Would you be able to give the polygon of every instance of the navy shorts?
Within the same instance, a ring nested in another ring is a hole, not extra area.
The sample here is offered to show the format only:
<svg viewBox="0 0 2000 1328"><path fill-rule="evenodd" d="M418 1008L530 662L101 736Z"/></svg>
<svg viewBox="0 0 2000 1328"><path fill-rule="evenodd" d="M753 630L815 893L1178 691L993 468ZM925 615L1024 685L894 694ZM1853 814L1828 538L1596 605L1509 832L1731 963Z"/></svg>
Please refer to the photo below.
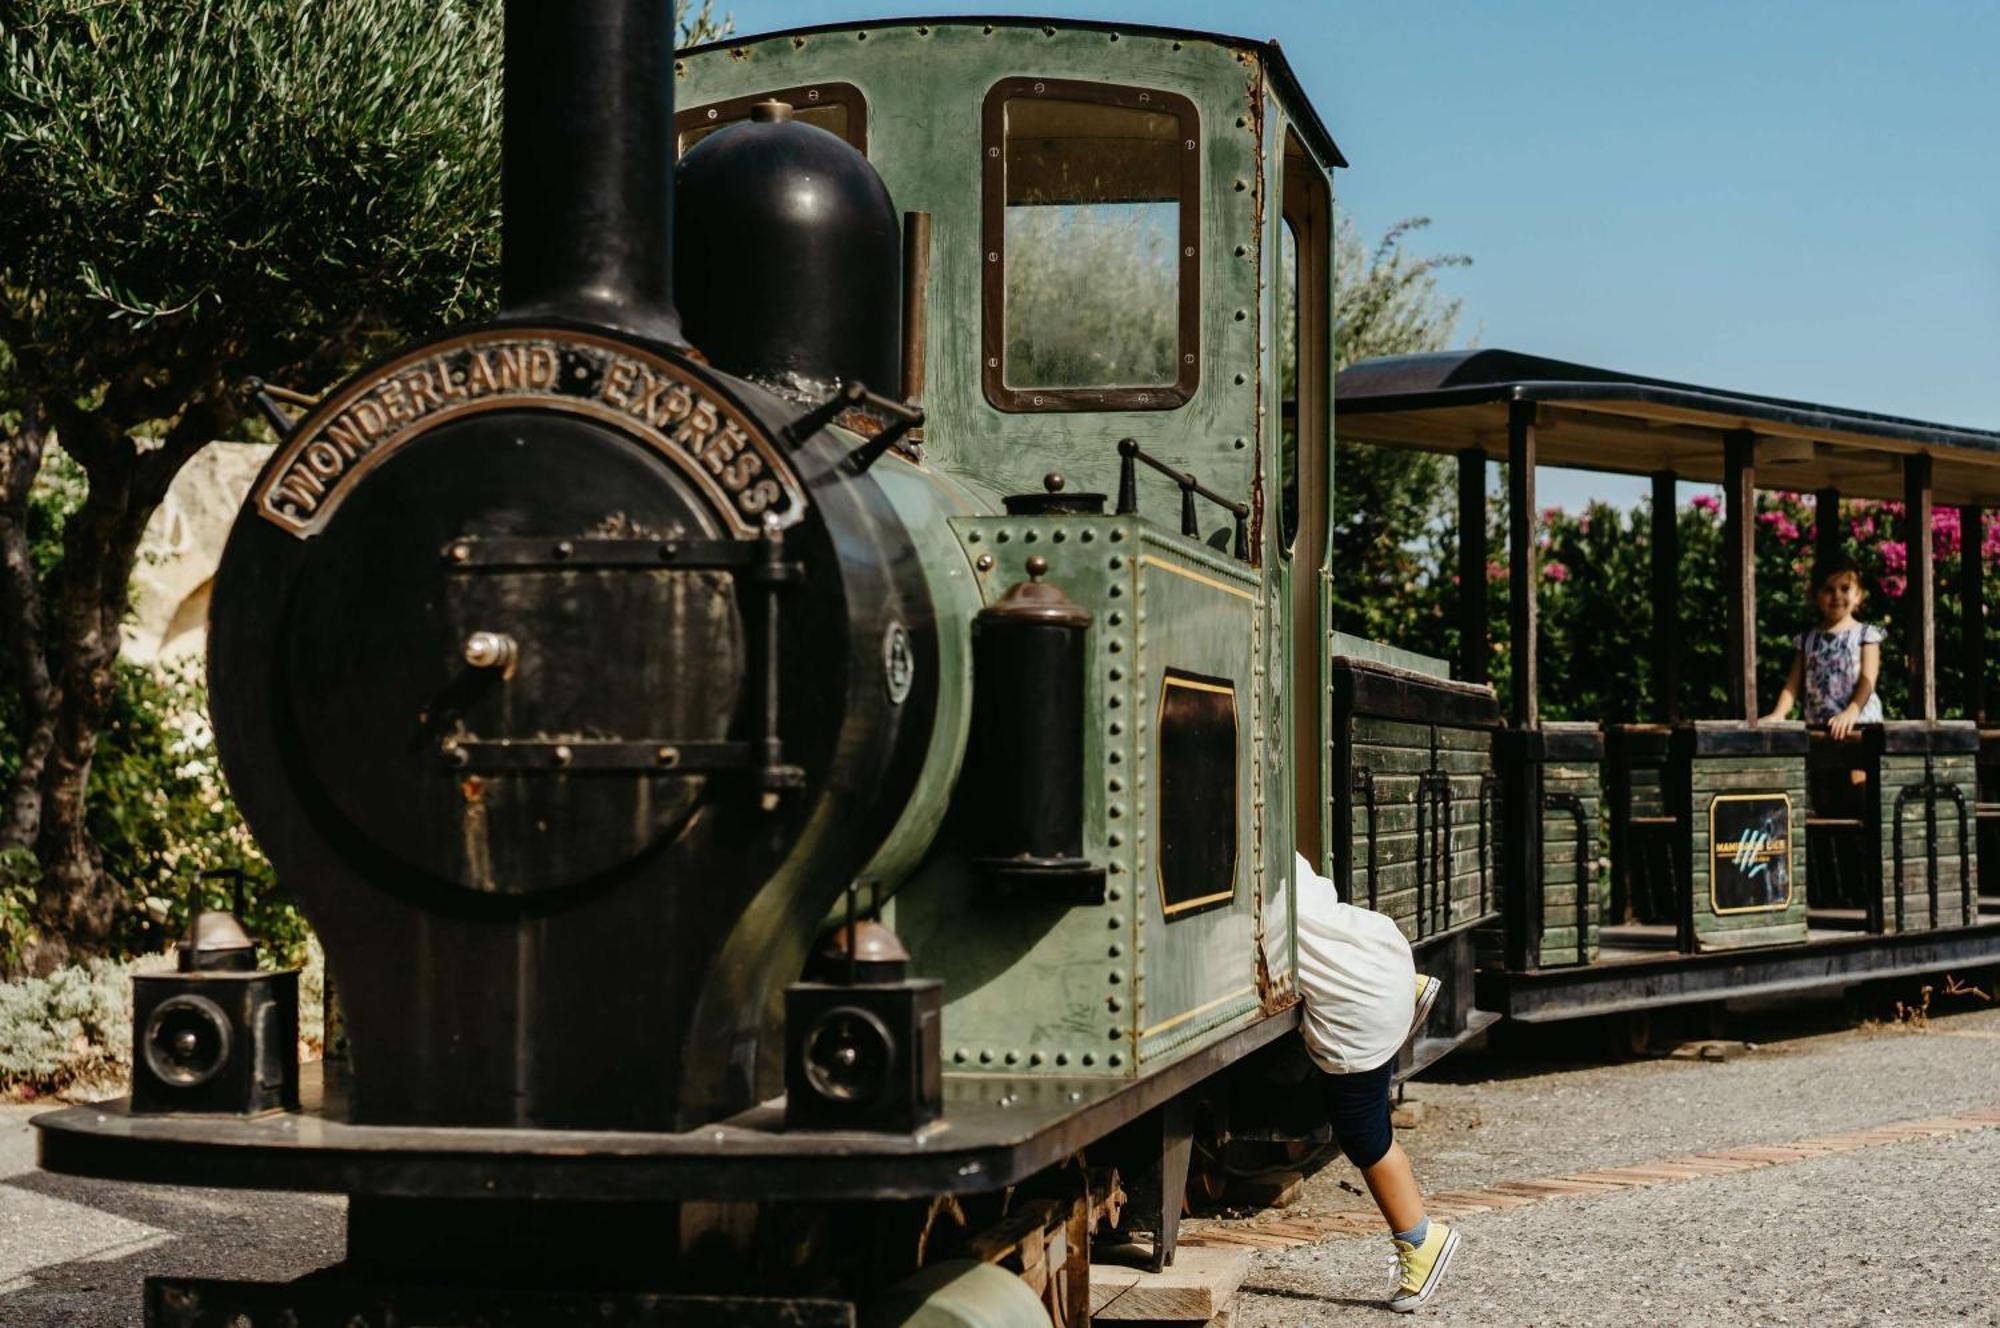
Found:
<svg viewBox="0 0 2000 1328"><path fill-rule="evenodd" d="M1397 1058L1392 1056L1380 1066L1364 1072L1321 1075L1324 1098L1332 1128L1343 1153L1356 1167L1364 1169L1383 1159L1393 1142L1390 1093Z"/></svg>

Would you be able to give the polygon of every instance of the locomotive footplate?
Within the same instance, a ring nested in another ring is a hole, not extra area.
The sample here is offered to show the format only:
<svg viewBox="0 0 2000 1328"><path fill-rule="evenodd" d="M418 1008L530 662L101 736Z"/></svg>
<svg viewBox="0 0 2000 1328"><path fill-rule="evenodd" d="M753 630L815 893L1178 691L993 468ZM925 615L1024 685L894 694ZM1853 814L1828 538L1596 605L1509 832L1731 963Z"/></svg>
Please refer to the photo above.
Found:
<svg viewBox="0 0 2000 1328"><path fill-rule="evenodd" d="M343 1120L344 1103L324 1089L317 1065L301 1072L302 1111L246 1118L132 1114L124 1098L37 1116L40 1166L59 1173L148 1183L398 1197L640 1202L726 1199L809 1200L911 1198L992 1190L1030 1177L1298 1027L1294 1006L1135 1080L946 1075L943 1119L911 1135L785 1130L782 1100L681 1133L363 1125Z"/></svg>
<svg viewBox="0 0 2000 1328"><path fill-rule="evenodd" d="M469 1291L454 1288L386 1286L350 1280L336 1272L288 1284L165 1278L148 1279L145 1289L147 1328L233 1328L242 1323L280 1322L300 1328L396 1328L437 1323L474 1323L488 1328L658 1328L854 1328L857 1310L849 1301L828 1299L696 1296L623 1292L563 1292L520 1289Z"/></svg>

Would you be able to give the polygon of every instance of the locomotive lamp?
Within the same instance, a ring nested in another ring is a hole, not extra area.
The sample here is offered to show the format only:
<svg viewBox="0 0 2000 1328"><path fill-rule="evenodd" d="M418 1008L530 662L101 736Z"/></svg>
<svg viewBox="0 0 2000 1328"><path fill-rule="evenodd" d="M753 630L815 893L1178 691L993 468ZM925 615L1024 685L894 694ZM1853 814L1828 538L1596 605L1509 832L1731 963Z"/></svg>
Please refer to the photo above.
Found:
<svg viewBox="0 0 2000 1328"><path fill-rule="evenodd" d="M794 983L786 992L787 1129L861 1129L909 1133L937 1118L942 1108L940 1029L942 985L938 980L907 978L909 955L898 936L877 921L849 922L832 937L818 959L825 981Z"/></svg>
<svg viewBox="0 0 2000 1328"><path fill-rule="evenodd" d="M1034 554L1024 561L1028 580L1016 584L976 617L973 640L975 685L972 747L967 762L978 791L970 801L986 810L974 830L976 865L996 882L1056 892L1083 904L1103 901L1106 871L1082 856L1084 675L1090 614L1044 578L1050 569L1046 558ZM1035 498L1103 501L1101 495L1063 495L1061 478L1052 476L1048 493Z"/></svg>
<svg viewBox="0 0 2000 1328"><path fill-rule="evenodd" d="M132 1109L135 1113L212 1113L250 1115L273 1110L298 1109L298 970L258 971L251 941L233 912L198 912L178 948L178 972L134 975L134 1037Z"/></svg>

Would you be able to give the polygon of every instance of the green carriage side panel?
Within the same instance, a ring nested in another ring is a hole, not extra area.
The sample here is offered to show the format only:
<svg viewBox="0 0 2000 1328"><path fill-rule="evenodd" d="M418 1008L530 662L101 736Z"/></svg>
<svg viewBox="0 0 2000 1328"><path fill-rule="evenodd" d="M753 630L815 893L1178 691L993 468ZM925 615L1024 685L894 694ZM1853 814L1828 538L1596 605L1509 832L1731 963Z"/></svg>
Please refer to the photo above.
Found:
<svg viewBox="0 0 2000 1328"><path fill-rule="evenodd" d="M1402 648L1336 631L1329 636L1333 655L1352 657L1443 680L1450 679L1450 666L1447 661Z"/></svg>
<svg viewBox="0 0 2000 1328"><path fill-rule="evenodd" d="M756 38L688 53L677 62L679 109L802 85L843 82L857 86L868 105L868 153L898 209L931 214L932 242L924 404L927 463L955 474L997 507L1002 494L1039 491L1044 473L1060 470L1075 490L1116 492L1116 441L1129 435L1170 464L1191 470L1218 493L1248 498L1256 483L1259 457L1262 228L1267 183L1261 170L1266 80L1253 50L1194 37L1065 27L1017 19L945 19ZM986 401L982 384L982 114L985 97L998 81L1018 77L1072 80L1154 89L1190 99L1200 120L1199 382L1192 398L1174 410L1005 413ZM1170 479L1142 469L1139 479L1141 509L1165 521L1178 514L1179 492ZM1232 523L1220 507L1201 505L1202 539L1227 539Z"/></svg>
<svg viewBox="0 0 2000 1328"><path fill-rule="evenodd" d="M1111 807L1123 802L1126 833L1135 844L1132 911L1139 921L1137 953L1131 956L1138 1059L1162 1059L1260 1012L1258 933L1267 885L1287 888L1291 862L1267 862L1264 835L1268 699L1263 691L1264 619L1260 578L1244 565L1188 540L1141 526L1138 550L1125 556L1132 572L1138 622L1125 651L1134 684L1130 718L1137 767L1112 778ZM1235 848L1222 879L1171 882L1164 850L1169 835L1167 781L1192 774L1167 765L1175 750L1163 728L1177 697L1191 690L1227 704L1234 714Z"/></svg>
<svg viewBox="0 0 2000 1328"><path fill-rule="evenodd" d="M1689 758L1689 845L1688 864L1695 945L1703 951L1797 942L1807 939L1807 885L1805 874L1806 763L1803 756L1742 756L1700 755ZM1717 798L1744 796L1786 797L1790 802L1789 899L1782 906L1738 910L1718 909L1715 902L1714 859L1710 838L1711 817Z"/></svg>
<svg viewBox="0 0 2000 1328"><path fill-rule="evenodd" d="M1578 821L1568 810L1545 806L1542 821L1542 868L1543 928L1540 955L1544 968L1594 962L1599 952L1599 938L1608 896L1608 875L1598 868L1604 849L1601 826L1602 796L1599 764L1563 762L1544 767L1544 795L1565 794L1576 797L1582 808L1583 945L1579 952L1578 890L1579 872Z"/></svg>
<svg viewBox="0 0 2000 1328"><path fill-rule="evenodd" d="M1925 755L1881 755L1876 782L1880 835L1883 931L1892 932L1961 926L1967 924L1965 882L1976 881L1976 769L1972 752ZM1923 788L1932 783L1958 790L1960 802L1941 792L1927 799ZM1931 872L1936 871L1936 908L1933 914ZM1901 923L1897 901L1899 873L1901 884ZM1970 920L1977 921L1976 898ZM1964 809L1962 840L1960 808ZM1930 837L1935 830L1935 852Z"/></svg>
<svg viewBox="0 0 2000 1328"><path fill-rule="evenodd" d="M1131 1076L1146 1061L1173 1057L1240 1026L1263 1009L1258 974L1289 974L1292 954L1290 871L1271 871L1258 807L1259 764L1268 765L1261 721L1262 579L1245 565L1129 517L957 517L952 523L987 603L1024 578L1027 558L1039 555L1050 564L1045 578L1093 615L1085 668L1084 855L1107 868L1105 900L1083 905L1039 899L1029 891L997 896L948 838L895 896L893 924L911 950L915 972L944 981L944 1061L949 1072ZM1237 731L1234 869L1203 900L1168 917L1160 897L1158 713L1170 675L1233 692Z"/></svg>

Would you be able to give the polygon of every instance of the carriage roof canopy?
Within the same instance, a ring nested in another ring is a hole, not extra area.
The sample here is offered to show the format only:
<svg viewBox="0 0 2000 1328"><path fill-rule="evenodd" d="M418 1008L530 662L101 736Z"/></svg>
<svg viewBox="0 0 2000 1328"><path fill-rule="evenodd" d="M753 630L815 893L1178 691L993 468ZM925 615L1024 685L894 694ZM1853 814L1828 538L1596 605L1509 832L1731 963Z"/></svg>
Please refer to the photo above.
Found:
<svg viewBox="0 0 2000 1328"><path fill-rule="evenodd" d="M1336 379L1337 433L1342 441L1454 453L1472 449L1506 460L1510 402L1536 402L1537 464L1636 474L1671 471L1686 481L1723 481L1725 437L1747 431L1757 437L1757 478L1761 487L1807 490L1831 487L1851 496L1896 499L1903 497L1902 457L1919 451L1933 456L1936 501L1964 505L2000 505L2000 433L1667 381L1491 348L1373 359L1348 367Z"/></svg>

